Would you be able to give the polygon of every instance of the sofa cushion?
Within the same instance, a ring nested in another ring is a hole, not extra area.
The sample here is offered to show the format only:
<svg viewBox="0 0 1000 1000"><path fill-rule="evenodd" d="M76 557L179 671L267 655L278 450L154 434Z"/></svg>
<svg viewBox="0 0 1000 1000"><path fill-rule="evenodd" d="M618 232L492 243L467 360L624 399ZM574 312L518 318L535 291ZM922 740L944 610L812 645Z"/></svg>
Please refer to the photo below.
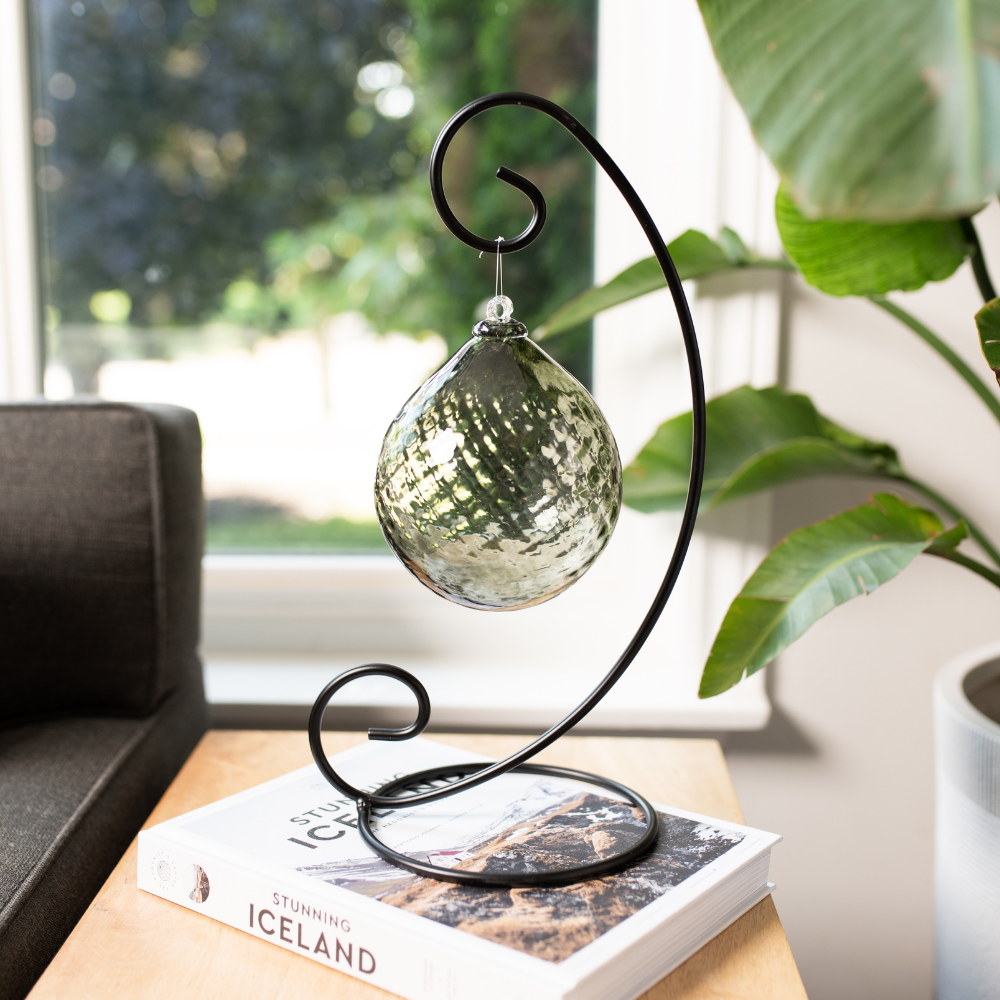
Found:
<svg viewBox="0 0 1000 1000"><path fill-rule="evenodd" d="M36 722L0 731L0 909L0 1000L21 1000L64 941L204 731L207 712L199 678L174 692L154 714L145 719L109 718L70 718Z"/></svg>
<svg viewBox="0 0 1000 1000"><path fill-rule="evenodd" d="M0 404L0 639L5 647L0 672L5 697L0 701L0 722L62 712L141 716L151 713L169 691L201 674L196 654L198 635L199 568L202 546L200 431L193 412L171 406L145 406L99 402Z"/></svg>

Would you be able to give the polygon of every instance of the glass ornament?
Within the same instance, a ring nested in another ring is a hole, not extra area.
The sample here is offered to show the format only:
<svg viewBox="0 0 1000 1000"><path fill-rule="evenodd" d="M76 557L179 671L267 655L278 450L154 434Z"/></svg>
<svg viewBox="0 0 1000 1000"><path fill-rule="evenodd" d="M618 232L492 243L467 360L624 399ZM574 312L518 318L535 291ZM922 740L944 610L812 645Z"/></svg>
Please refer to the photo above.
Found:
<svg viewBox="0 0 1000 1000"><path fill-rule="evenodd" d="M486 319L475 325L472 339L410 397L388 429L379 460L375 485L376 509L386 541L411 573L439 595L470 608L500 611L532 607L556 596L585 574L610 539L620 511L622 486L621 464L614 437L597 404L582 385L527 337L527 328L513 317L511 300L502 294L489 301Z"/></svg>

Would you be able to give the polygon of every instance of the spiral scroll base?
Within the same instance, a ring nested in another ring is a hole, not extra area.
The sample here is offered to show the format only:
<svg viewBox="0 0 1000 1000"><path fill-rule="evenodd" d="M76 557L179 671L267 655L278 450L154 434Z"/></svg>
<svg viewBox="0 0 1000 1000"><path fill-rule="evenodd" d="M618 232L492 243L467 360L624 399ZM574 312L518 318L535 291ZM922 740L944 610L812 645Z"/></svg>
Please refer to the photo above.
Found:
<svg viewBox="0 0 1000 1000"><path fill-rule="evenodd" d="M421 683L404 669L386 664L371 664L349 670L330 683L318 697L309 719L309 740L315 762L329 783L358 804L360 831L367 845L381 858L412 873L443 881L494 888L559 885L607 875L637 860L656 843L658 820L652 806L637 793L609 779L582 772L526 763L581 721L613 687L634 660L658 620L675 585L691 541L698 512L705 469L706 416L704 383L696 334L684 290L667 247L645 205L613 159L581 123L560 106L536 95L512 92L484 96L465 106L445 125L436 142L430 157L430 187L435 206L445 226L461 241L480 252L511 253L527 247L540 233L546 218L545 200L535 185L506 167L500 167L496 177L524 193L535 211L526 230L510 240L485 239L465 228L448 205L443 182L443 162L450 143L461 127L477 115L499 106L522 106L543 113L567 129L604 170L631 209L649 241L671 293L685 347L692 397L692 451L688 493L674 550L657 593L632 639L605 677L575 709L531 743L501 762L432 769L393 781L371 794L352 786L339 775L326 758L320 738L324 710L333 694L353 678L368 675L387 675L406 685L417 698L418 719L404 729L370 729L369 739L406 740L422 733L430 717L430 701ZM419 863L390 849L377 838L371 828L372 810L397 810L445 798L511 771L583 780L619 795L644 813L648 829L631 848L594 863L548 872L470 872Z"/></svg>
<svg viewBox="0 0 1000 1000"><path fill-rule="evenodd" d="M372 811L370 803L358 800L358 829L367 846L382 859L415 875L457 884L487 888L515 888L559 886L610 875L639 860L654 847L658 833L658 817L652 806L645 798L626 786L607 778L578 770L537 764L524 764L511 769L510 773L541 775L586 782L612 792L643 812L646 828L642 837L630 847L591 863L570 866L548 871L475 871L444 867L420 862L397 852L380 841L371 827ZM389 797L395 791L432 784L443 780L467 777L484 769L484 764L480 762L427 769L396 780L380 788L376 794Z"/></svg>
<svg viewBox="0 0 1000 1000"><path fill-rule="evenodd" d="M369 740L406 740L424 731L430 716L430 700L421 682L406 670L389 664L367 664L344 672L326 686L312 708L307 730L314 760L328 782L357 803L359 832L366 845L383 860L416 875L458 884L490 888L519 888L563 885L612 874L640 859L657 843L658 818L653 806L642 796L625 785L605 777L573 769L530 763L510 764L509 760L490 764L479 762L430 768L398 778L369 793L350 784L333 768L322 747L322 717L333 695L351 681L364 676L388 676L406 685L417 699L418 715L413 725L400 729L369 729ZM582 781L609 791L642 812L646 830L634 845L593 862L547 871L472 871L421 863L381 843L371 826L375 811L391 811L431 802L477 785L505 773L533 774Z"/></svg>

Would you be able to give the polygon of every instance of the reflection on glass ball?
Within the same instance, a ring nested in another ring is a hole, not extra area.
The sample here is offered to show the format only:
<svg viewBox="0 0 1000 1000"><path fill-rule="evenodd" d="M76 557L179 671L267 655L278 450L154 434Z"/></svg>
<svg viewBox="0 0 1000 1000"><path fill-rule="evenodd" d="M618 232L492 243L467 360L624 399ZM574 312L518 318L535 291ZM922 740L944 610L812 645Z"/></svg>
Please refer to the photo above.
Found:
<svg viewBox="0 0 1000 1000"><path fill-rule="evenodd" d="M618 449L603 414L585 388L527 338L527 329L505 310L500 318L492 308L469 342L409 399L385 435L374 488L378 515L386 540L408 569L430 589L456 603L483 610L512 610L536 605L557 595L581 577L608 543L620 510L622 479Z"/></svg>

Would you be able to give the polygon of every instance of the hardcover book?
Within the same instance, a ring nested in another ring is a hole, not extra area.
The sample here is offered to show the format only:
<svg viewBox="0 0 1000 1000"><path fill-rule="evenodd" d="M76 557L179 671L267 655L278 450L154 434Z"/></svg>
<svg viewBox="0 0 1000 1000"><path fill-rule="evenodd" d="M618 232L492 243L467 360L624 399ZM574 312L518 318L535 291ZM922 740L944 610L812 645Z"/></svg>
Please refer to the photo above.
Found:
<svg viewBox="0 0 1000 1000"><path fill-rule="evenodd" d="M581 883L547 888L481 889L414 876L373 856L356 831L356 806L333 789L312 765L143 831L139 836L138 887L322 964L412 1000L633 1000L771 891L768 875L770 851L779 836L657 804L661 830L654 850L622 872ZM642 814L618 798L580 782L543 776L509 774L436 803L384 813L374 825L379 837L398 852L436 864L473 870L538 871L593 860L635 841L644 832ZM373 790L402 774L439 765L484 759L425 738L405 744L368 743L331 758L335 768L357 787Z"/></svg>

